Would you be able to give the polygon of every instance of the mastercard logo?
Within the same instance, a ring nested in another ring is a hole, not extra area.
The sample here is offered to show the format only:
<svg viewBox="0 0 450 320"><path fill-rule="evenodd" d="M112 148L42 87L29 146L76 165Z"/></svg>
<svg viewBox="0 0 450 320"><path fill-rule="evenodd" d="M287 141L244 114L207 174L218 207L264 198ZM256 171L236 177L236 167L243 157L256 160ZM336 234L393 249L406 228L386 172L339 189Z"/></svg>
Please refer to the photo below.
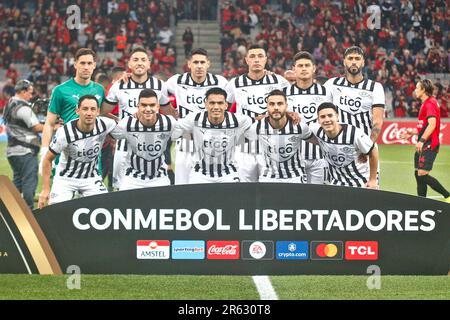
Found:
<svg viewBox="0 0 450 320"><path fill-rule="evenodd" d="M327 244L321 243L323 244L319 244L316 248L316 252L319 257L334 257L338 253L338 249L336 245L334 244Z"/></svg>
<svg viewBox="0 0 450 320"><path fill-rule="evenodd" d="M311 241L311 260L343 260L343 241Z"/></svg>

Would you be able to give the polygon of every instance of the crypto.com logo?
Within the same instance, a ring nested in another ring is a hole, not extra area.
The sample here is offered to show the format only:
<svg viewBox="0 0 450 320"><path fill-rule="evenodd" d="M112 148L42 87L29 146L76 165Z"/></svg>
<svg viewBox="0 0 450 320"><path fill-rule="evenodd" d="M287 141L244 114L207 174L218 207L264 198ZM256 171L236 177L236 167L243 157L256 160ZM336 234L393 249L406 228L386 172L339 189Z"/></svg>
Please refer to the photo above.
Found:
<svg viewBox="0 0 450 320"><path fill-rule="evenodd" d="M66 10L67 18L66 23L67 27L69 30L80 29L81 21L81 11L79 6L77 5L69 5Z"/></svg>

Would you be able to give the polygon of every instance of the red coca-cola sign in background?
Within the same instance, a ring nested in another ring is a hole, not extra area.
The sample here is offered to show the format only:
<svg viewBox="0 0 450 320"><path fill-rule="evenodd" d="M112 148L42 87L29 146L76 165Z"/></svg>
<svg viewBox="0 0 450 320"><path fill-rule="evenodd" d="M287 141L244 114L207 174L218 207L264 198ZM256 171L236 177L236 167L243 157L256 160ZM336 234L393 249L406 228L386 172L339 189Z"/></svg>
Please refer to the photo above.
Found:
<svg viewBox="0 0 450 320"><path fill-rule="evenodd" d="M207 241L207 259L239 259L240 255L239 245L239 241Z"/></svg>
<svg viewBox="0 0 450 320"><path fill-rule="evenodd" d="M417 121L399 121L385 120L383 124L382 131L378 139L378 144L394 144L411 145L416 144L417 140L417 136L413 136L412 138L406 140L400 139L401 134L407 130L405 129L411 128L415 129ZM440 133L440 139L441 145L450 145L450 122L441 122Z"/></svg>

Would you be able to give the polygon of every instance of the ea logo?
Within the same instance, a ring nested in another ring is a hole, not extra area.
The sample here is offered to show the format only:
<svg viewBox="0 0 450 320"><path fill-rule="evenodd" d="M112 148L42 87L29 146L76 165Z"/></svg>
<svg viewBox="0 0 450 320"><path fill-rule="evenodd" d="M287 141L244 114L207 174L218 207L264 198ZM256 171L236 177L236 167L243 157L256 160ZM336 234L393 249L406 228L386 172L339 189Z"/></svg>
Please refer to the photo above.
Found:
<svg viewBox="0 0 450 320"><path fill-rule="evenodd" d="M265 245L261 242L260 241L256 241L251 244L249 248L249 254L255 259L260 259L264 257L266 253L267 250Z"/></svg>
<svg viewBox="0 0 450 320"><path fill-rule="evenodd" d="M338 249L336 245L334 244L329 244L321 243L323 244L319 244L316 248L316 252L319 257L328 257L330 258L335 257L338 251Z"/></svg>
<svg viewBox="0 0 450 320"><path fill-rule="evenodd" d="M150 241L149 248L152 249L156 249L158 246L157 242L153 241L151 243Z"/></svg>

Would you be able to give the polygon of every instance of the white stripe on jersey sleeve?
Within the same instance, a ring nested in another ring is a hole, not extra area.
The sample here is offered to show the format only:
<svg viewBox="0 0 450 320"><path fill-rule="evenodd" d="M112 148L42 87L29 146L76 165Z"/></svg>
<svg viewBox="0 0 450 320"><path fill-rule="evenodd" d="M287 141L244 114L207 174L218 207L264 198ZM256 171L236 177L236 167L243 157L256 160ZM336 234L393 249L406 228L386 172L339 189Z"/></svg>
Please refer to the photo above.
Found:
<svg viewBox="0 0 450 320"><path fill-rule="evenodd" d="M232 78L227 84L225 88L225 90L227 93L227 99L226 99L228 103L234 103L235 101L235 89L236 91L235 82L236 78Z"/></svg>
<svg viewBox="0 0 450 320"><path fill-rule="evenodd" d="M57 129L56 133L53 137L51 142L49 146L49 149L53 150L56 154L60 154L67 146L68 145L66 136L64 128L64 126L66 126L71 123L69 121L69 123Z"/></svg>
<svg viewBox="0 0 450 320"><path fill-rule="evenodd" d="M364 133L365 132L361 130L357 128L356 127L355 136L355 141L354 145L360 152L364 154L368 154L374 146L374 142L371 140L369 136Z"/></svg>
<svg viewBox="0 0 450 320"><path fill-rule="evenodd" d="M110 103L115 104L119 102L119 93L120 89L119 88L121 80L117 81L111 86L105 99L106 102Z"/></svg>
<svg viewBox="0 0 450 320"><path fill-rule="evenodd" d="M197 113L190 113L184 118L176 120L178 121L179 128L184 132L182 133L192 133L194 128L195 122L195 117Z"/></svg>
<svg viewBox="0 0 450 320"><path fill-rule="evenodd" d="M385 93L383 87L380 82L375 82L375 86L373 92L373 98L372 105L385 105Z"/></svg>

